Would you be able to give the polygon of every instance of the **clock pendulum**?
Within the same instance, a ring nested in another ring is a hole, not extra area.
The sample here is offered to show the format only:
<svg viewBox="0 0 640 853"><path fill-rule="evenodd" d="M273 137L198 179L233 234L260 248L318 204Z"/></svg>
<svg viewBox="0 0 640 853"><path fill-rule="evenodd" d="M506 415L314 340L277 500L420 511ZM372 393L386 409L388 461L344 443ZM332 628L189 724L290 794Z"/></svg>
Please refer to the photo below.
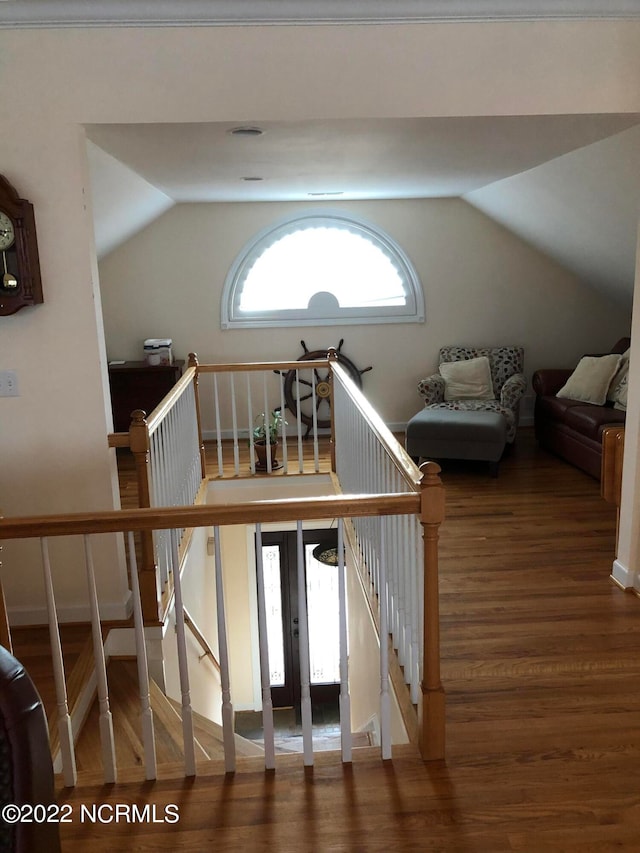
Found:
<svg viewBox="0 0 640 853"><path fill-rule="evenodd" d="M3 287L9 290L13 289L17 287L17 280L15 276L8 271L6 256L6 250L12 247L15 241L15 233L13 225L10 219L4 212L0 211L0 249L2 252L4 275L3 273Z"/></svg>
<svg viewBox="0 0 640 853"><path fill-rule="evenodd" d="M7 289L13 289L17 287L17 281L16 277L12 274L8 272L5 250L2 251L4 273L3 276L3 287Z"/></svg>

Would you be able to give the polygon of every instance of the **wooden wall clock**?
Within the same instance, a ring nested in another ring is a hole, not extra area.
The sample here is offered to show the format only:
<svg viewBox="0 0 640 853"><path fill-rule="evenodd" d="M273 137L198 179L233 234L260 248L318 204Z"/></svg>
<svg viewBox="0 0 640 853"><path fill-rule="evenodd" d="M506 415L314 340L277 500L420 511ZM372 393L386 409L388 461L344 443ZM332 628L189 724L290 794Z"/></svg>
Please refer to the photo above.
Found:
<svg viewBox="0 0 640 853"><path fill-rule="evenodd" d="M43 302L42 286L33 205L25 199L20 199L15 188L0 174L0 316L11 315L23 307Z"/></svg>

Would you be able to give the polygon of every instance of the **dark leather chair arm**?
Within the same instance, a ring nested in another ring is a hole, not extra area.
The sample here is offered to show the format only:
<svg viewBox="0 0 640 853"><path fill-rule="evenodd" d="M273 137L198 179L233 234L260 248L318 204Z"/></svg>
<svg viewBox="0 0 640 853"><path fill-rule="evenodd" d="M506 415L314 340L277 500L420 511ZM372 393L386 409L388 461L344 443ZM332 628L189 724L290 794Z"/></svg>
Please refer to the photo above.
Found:
<svg viewBox="0 0 640 853"><path fill-rule="evenodd" d="M561 389L573 372L573 369L558 369L550 368L535 371L532 377L532 381L533 389L538 396L555 396L560 389Z"/></svg>

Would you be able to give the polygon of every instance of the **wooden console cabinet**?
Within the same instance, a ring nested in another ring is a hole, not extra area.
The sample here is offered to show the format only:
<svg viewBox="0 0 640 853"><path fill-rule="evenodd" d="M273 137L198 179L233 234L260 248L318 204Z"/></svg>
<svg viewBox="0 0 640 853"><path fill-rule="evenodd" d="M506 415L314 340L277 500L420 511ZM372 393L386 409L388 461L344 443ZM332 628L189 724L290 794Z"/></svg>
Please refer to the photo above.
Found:
<svg viewBox="0 0 640 853"><path fill-rule="evenodd" d="M184 360L174 360L172 365L149 366L145 361L127 361L122 363L109 365L109 378L115 432L128 432L132 412L137 409L142 409L149 415L181 376L184 364Z"/></svg>

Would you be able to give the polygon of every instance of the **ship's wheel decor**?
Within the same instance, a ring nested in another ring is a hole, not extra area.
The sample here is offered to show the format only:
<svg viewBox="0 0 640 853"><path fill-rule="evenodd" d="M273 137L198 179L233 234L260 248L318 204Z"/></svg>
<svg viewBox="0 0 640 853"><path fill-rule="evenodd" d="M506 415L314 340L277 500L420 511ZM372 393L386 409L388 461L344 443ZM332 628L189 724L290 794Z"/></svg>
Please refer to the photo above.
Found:
<svg viewBox="0 0 640 853"><path fill-rule="evenodd" d="M307 426L307 436L313 427L313 413L314 399L313 382L300 378L296 381L296 370L289 370L283 374L284 380L284 395L287 408ZM331 404L330 397L331 391L330 372L328 368L324 376L321 371L314 368L315 380L315 398L316 420L318 429L325 429L331 427ZM345 339L341 339L335 351L337 360L358 387L362 388L361 375L371 370L372 366L359 370L351 360L340 351ZM309 351L305 343L300 341L305 353L296 360L301 361L321 360L328 358L330 348Z"/></svg>

